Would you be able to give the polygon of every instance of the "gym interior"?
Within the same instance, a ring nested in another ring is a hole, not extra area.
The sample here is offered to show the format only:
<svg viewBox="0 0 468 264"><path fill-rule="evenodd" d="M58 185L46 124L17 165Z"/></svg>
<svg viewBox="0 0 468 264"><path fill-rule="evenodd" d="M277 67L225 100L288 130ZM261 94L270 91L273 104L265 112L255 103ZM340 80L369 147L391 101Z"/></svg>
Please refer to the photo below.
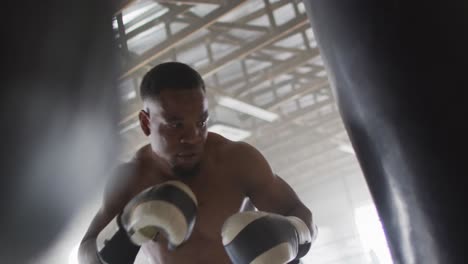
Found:
<svg viewBox="0 0 468 264"><path fill-rule="evenodd" d="M287 182L311 211L320 234L301 264L319 264L466 263L460 235L461 203L466 200L463 140L466 136L465 120L466 90L468 11L466 0L440 6L428 1L410 4L404 1L272 0L151 0L103 1L99 5L92 0L69 4L45 1L43 7L31 2L33 12L16 6L10 10L28 13L10 29L11 43L2 85L7 92L3 98L2 124L11 123L4 130L2 210L6 210L6 241L2 241L6 263L60 264L78 264L78 247L85 231L100 205L109 168L131 159L136 150L149 143L141 129L138 114L142 107L139 87L145 73L159 63L170 61L184 62L196 69L205 80L210 116L207 129L234 141L244 141L258 148L268 161L274 172ZM135 264L149 263L140 251ZM24 245L18 237L31 237L35 238ZM40 48L34 49L12 43L27 43ZM41 232L36 237L31 220ZM20 28L24 30L24 35L15 34ZM19 201L18 207L11 209L15 201ZM10 262L23 256L23 261Z"/></svg>

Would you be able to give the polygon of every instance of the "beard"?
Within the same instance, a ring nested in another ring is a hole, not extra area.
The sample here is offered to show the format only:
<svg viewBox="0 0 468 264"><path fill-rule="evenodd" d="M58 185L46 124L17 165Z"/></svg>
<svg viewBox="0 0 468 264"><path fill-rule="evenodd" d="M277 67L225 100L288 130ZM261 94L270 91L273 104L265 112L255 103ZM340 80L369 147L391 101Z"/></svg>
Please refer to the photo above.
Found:
<svg viewBox="0 0 468 264"><path fill-rule="evenodd" d="M189 168L180 166L177 166L177 165L172 168L172 172L178 177L186 179L191 178L197 175L200 171L200 165L201 163L200 162Z"/></svg>

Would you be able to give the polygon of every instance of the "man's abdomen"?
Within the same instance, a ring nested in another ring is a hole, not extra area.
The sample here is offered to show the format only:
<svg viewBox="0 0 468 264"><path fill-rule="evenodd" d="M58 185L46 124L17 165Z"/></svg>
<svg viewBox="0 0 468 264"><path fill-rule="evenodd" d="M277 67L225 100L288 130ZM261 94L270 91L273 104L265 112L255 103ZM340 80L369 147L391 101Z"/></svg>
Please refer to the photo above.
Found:
<svg viewBox="0 0 468 264"><path fill-rule="evenodd" d="M180 264L184 263L193 264L207 264L212 263L227 264L231 263L222 245L221 240L217 240L215 241L204 238L194 233L193 236L184 244L172 251L167 249L167 242L163 239L161 239L157 242L148 242L143 248L143 252L148 258L150 264Z"/></svg>

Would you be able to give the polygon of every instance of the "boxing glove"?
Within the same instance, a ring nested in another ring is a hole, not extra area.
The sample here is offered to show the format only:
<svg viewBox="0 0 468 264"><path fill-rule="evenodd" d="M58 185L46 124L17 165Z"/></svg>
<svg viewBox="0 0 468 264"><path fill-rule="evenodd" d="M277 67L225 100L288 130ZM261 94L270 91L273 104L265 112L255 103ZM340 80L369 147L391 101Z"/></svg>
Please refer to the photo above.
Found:
<svg viewBox="0 0 468 264"><path fill-rule="evenodd" d="M161 234L166 237L170 250L180 245L188 239L193 229L196 220L197 200L194 194L187 185L179 181L169 181L162 184L146 189L133 198L124 208L121 214L115 217L99 234L96 240L98 254L101 261L108 264L133 263L140 246L156 237L156 235Z"/></svg>
<svg viewBox="0 0 468 264"><path fill-rule="evenodd" d="M235 264L280 264L296 262L308 252L315 237L316 231L313 232L314 236L313 238L309 229L305 223L299 218L292 216L287 217L260 211L249 211L237 213L228 218L223 225L221 233L224 247L231 260Z"/></svg>

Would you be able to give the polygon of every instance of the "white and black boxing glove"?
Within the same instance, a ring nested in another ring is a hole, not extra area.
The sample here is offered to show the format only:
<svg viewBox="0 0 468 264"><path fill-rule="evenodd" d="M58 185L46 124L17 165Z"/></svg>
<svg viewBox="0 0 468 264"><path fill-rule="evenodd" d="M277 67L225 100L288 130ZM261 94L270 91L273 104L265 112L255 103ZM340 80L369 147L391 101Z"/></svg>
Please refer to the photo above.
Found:
<svg viewBox="0 0 468 264"><path fill-rule="evenodd" d="M317 232L315 227L313 231L313 236L305 223L299 218L292 216L287 217L275 214L259 211L250 211L237 213L228 218L223 225L221 233L224 247L231 260L235 264L272 264L299 263L299 259L306 255L316 237Z"/></svg>
<svg viewBox="0 0 468 264"><path fill-rule="evenodd" d="M162 184L146 189L133 198L125 207L121 214L115 217L99 234L96 241L99 258L102 263L111 264L126 264L133 263L141 245L153 239L160 233L165 236L171 249L180 245L188 239L193 229L195 223L197 210L197 200L194 194L188 186L179 181L169 181Z"/></svg>

